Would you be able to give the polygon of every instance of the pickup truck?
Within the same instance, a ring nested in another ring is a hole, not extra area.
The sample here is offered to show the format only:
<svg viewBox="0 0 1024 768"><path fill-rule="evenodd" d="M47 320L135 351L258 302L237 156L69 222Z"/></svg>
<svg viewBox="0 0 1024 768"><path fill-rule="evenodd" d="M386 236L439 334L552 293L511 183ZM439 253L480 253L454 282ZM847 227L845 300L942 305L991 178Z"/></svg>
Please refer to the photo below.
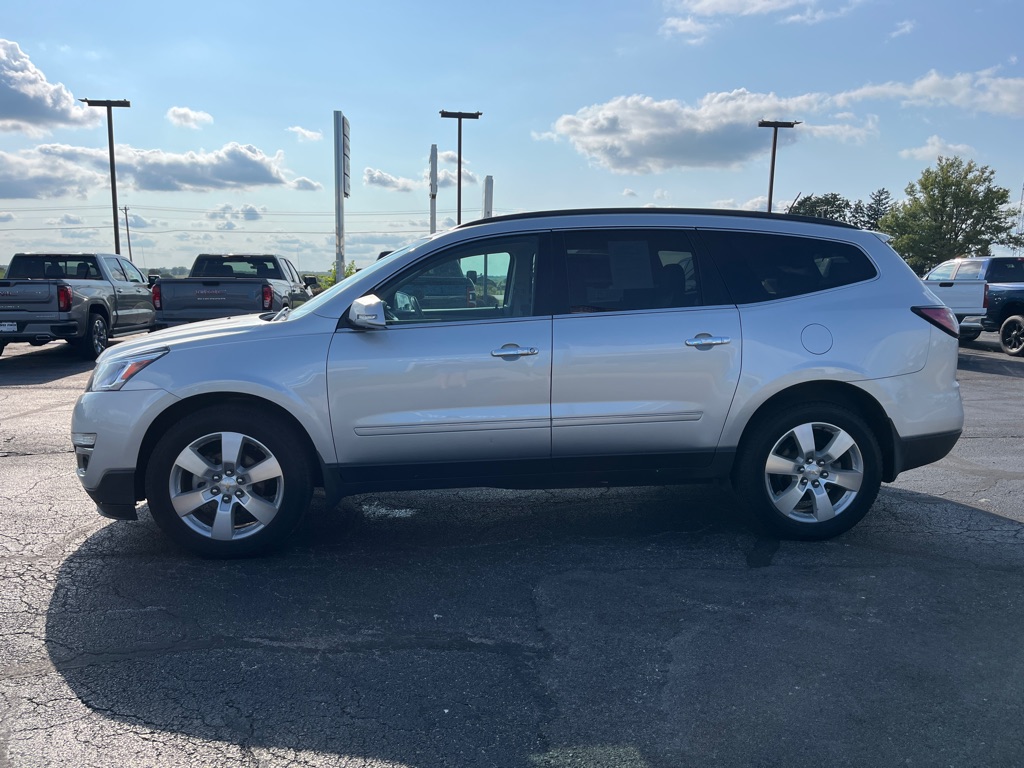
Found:
<svg viewBox="0 0 1024 768"><path fill-rule="evenodd" d="M968 257L949 260L933 268L923 279L927 287L948 307L952 309L961 325L960 341L971 341L978 338L982 331L995 331L1000 333L1003 350L1010 354L1018 355L1024 352L1024 342L1021 338L1021 329L1014 333L1012 323L1008 326L1005 341L1002 326L1016 316L1018 325L1024 325L1019 316L1024 315L1024 257L1010 256L988 257Z"/></svg>
<svg viewBox="0 0 1024 768"><path fill-rule="evenodd" d="M90 253L18 253L12 256L4 278L0 279L0 353L8 343L28 343L36 347L60 339L68 341L87 359L95 359L107 346L111 337L154 329L155 311L146 277L129 260L114 254Z"/></svg>
<svg viewBox="0 0 1024 768"><path fill-rule="evenodd" d="M272 312L295 307L312 297L312 293L289 259L269 254L200 254L196 259L187 278L160 278L152 284L152 293L157 315L156 324L161 328L199 321L238 315Z"/></svg>

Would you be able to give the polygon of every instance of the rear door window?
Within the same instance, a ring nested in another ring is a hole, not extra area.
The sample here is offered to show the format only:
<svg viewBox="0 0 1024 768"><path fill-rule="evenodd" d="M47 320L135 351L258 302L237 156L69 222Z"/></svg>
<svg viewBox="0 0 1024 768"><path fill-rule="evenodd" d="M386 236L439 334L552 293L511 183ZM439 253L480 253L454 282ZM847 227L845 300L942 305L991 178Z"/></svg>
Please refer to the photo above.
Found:
<svg viewBox="0 0 1024 768"><path fill-rule="evenodd" d="M1006 259L993 259L989 267L987 278L988 282L1008 283L1019 282L1024 282L1024 259L1020 258L1010 258Z"/></svg>
<svg viewBox="0 0 1024 768"><path fill-rule="evenodd" d="M774 234L715 230L702 230L699 235L709 249L736 303L749 304L809 294L872 279L877 276L877 271L865 253L851 244L824 239Z"/></svg>
<svg viewBox="0 0 1024 768"><path fill-rule="evenodd" d="M696 257L688 233L678 230L605 230L600 229L564 232L563 241L569 313L585 313L677 308L701 305L700 276Z"/></svg>

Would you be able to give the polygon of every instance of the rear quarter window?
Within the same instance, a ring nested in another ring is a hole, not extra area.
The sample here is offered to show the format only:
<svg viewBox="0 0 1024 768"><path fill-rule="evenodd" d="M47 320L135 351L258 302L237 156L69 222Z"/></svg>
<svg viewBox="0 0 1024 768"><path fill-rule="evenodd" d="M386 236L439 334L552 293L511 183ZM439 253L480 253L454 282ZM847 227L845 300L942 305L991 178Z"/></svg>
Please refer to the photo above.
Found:
<svg viewBox="0 0 1024 768"><path fill-rule="evenodd" d="M987 277L987 282L1000 283L1009 283L1024 282L1024 259L1020 258L1013 258L1009 259L995 259L990 262Z"/></svg>
<svg viewBox="0 0 1024 768"><path fill-rule="evenodd" d="M713 230L702 230L700 235L722 275L734 302L738 304L756 303L819 292L871 279L877 276L877 271L865 253L851 244L816 238L760 233Z"/></svg>

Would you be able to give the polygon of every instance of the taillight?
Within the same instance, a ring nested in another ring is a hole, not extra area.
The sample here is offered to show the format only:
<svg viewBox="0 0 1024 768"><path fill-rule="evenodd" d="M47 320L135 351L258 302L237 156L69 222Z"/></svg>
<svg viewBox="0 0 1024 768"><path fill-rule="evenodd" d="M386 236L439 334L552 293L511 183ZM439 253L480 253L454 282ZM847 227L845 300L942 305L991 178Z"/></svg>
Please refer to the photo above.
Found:
<svg viewBox="0 0 1024 768"><path fill-rule="evenodd" d="M263 303L263 310L269 310L272 308L273 300L273 291L272 287L268 285L264 285L262 289Z"/></svg>
<svg viewBox="0 0 1024 768"><path fill-rule="evenodd" d="M155 309L162 309L162 297L161 288L159 284L153 284L151 291L152 299Z"/></svg>
<svg viewBox="0 0 1024 768"><path fill-rule="evenodd" d="M70 286L64 285L58 285L57 290L58 310L61 312L67 312L71 310L72 300L72 290Z"/></svg>
<svg viewBox="0 0 1024 768"><path fill-rule="evenodd" d="M947 333L955 338L959 338L959 324L952 310L945 306L926 306L922 307L911 307L912 311L941 330Z"/></svg>
<svg viewBox="0 0 1024 768"><path fill-rule="evenodd" d="M989 292L989 287L987 281L984 286L983 297L983 306L987 311L988 306Z"/></svg>

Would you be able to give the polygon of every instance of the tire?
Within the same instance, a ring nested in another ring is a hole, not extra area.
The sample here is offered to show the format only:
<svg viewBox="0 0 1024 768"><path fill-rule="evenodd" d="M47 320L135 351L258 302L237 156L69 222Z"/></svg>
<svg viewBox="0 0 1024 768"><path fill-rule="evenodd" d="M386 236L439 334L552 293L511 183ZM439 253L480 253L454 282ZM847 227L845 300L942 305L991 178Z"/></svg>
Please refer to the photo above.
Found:
<svg viewBox="0 0 1024 768"><path fill-rule="evenodd" d="M825 540L848 531L863 518L875 500L881 484L882 464L881 452L875 435L860 416L845 407L827 402L816 402L785 409L752 425L742 443L737 459L734 480L737 491L758 523L772 534L784 538L802 540ZM839 448L838 455L833 455L831 446Z"/></svg>
<svg viewBox="0 0 1024 768"><path fill-rule="evenodd" d="M72 344L82 357L88 360L94 360L109 346L109 330L107 322L104 316L96 311L89 314L87 329L83 338L74 340Z"/></svg>
<svg viewBox="0 0 1024 768"><path fill-rule="evenodd" d="M183 548L202 556L223 558L248 557L282 547L310 505L313 481L308 449L294 427L281 418L238 405L206 408L184 418L166 431L150 457L145 478L145 489L151 514L162 530Z"/></svg>
<svg viewBox="0 0 1024 768"><path fill-rule="evenodd" d="M1024 352L1024 316L1019 315L1015 315L1007 318L1000 327L999 334L1000 345L1004 353L1013 356L1021 356Z"/></svg>
<svg viewBox="0 0 1024 768"><path fill-rule="evenodd" d="M973 330L965 331L961 330L959 336L959 340L961 344L975 341L980 337L981 331L979 330Z"/></svg>

